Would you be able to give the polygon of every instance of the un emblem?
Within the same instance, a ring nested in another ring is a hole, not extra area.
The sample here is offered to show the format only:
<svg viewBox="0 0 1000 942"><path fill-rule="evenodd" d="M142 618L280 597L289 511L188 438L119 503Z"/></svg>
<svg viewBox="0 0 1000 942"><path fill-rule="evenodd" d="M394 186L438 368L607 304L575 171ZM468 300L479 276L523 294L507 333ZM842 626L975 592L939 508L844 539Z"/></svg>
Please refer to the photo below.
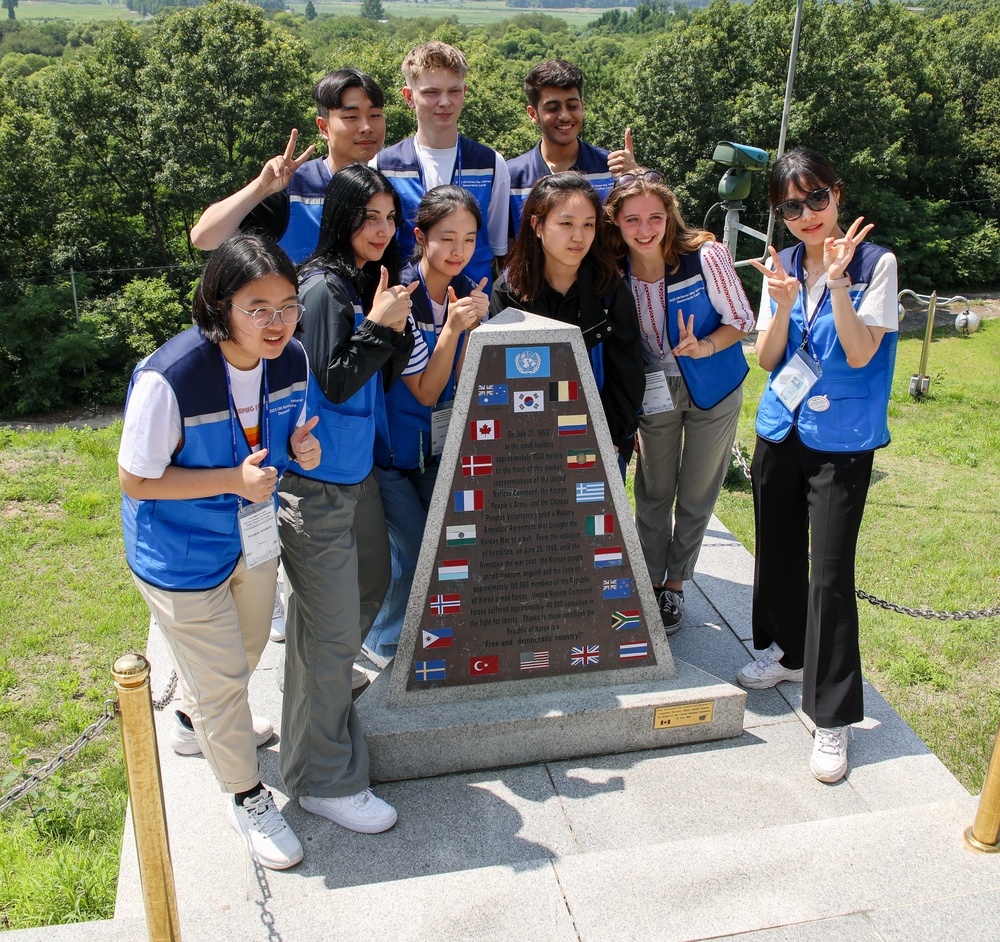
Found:
<svg viewBox="0 0 1000 942"><path fill-rule="evenodd" d="M515 365L518 372L523 375L534 375L540 369L542 362L540 355L536 352L531 350L527 350L517 354L515 358Z"/></svg>

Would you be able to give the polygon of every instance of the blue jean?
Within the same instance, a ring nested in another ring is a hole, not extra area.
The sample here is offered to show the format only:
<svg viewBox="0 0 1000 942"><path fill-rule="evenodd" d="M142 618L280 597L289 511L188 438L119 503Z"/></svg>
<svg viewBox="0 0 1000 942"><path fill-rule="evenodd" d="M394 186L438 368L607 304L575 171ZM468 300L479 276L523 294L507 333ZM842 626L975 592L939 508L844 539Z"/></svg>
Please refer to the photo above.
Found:
<svg viewBox="0 0 1000 942"><path fill-rule="evenodd" d="M421 544L428 510L437 477L438 464L429 461L424 472L419 469L387 469L375 468L390 540L391 560L391 583L381 609L365 641L365 646L380 656L391 658L395 656L403 624Z"/></svg>

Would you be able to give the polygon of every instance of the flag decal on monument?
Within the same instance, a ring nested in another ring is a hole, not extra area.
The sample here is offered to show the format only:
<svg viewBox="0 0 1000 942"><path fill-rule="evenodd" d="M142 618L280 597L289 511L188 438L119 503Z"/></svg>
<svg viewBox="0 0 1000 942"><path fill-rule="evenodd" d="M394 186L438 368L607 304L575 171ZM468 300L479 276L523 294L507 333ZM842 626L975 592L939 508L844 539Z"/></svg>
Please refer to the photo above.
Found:
<svg viewBox="0 0 1000 942"><path fill-rule="evenodd" d="M520 670L528 670L549 669L549 651L541 651L539 652L531 652L521 653L520 658Z"/></svg>
<svg viewBox="0 0 1000 942"><path fill-rule="evenodd" d="M473 676L479 676L499 673L499 655L492 656L470 657L470 674Z"/></svg>
<svg viewBox="0 0 1000 942"><path fill-rule="evenodd" d="M470 426L471 440L485 440L494 441L499 439L500 435L500 428L499 421L494 419L473 421Z"/></svg>
<svg viewBox="0 0 1000 942"><path fill-rule="evenodd" d="M549 383L549 395L551 401L576 401L578 398L578 383L574 381L560 381Z"/></svg>
<svg viewBox="0 0 1000 942"><path fill-rule="evenodd" d="M464 476L491 475L493 470L492 465L492 457L486 456L472 455L472 456L462 456L462 472Z"/></svg>
<svg viewBox="0 0 1000 942"><path fill-rule="evenodd" d="M599 645L586 645L584 646L575 646L571 648L571 666L586 666L590 664L597 664L599 661Z"/></svg>
<svg viewBox="0 0 1000 942"><path fill-rule="evenodd" d="M454 510L458 512L475 511L484 509L484 492L481 490L463 490L454 492Z"/></svg>
<svg viewBox="0 0 1000 942"><path fill-rule="evenodd" d="M461 610L461 598L460 594L444 594L442 595L432 595L430 603L430 610L432 615L460 614Z"/></svg>
<svg viewBox="0 0 1000 942"><path fill-rule="evenodd" d="M469 575L468 561L465 559L457 560L442 560L438 568L438 578L441 580L452 580L467 579Z"/></svg>
<svg viewBox="0 0 1000 942"><path fill-rule="evenodd" d="M506 349L506 378L525 378L546 377L550 376L550 352L548 347L515 347Z"/></svg>
<svg viewBox="0 0 1000 942"><path fill-rule="evenodd" d="M585 522L585 531L588 536L608 535L614 533L614 515L610 514L605 515L587 516Z"/></svg>
<svg viewBox="0 0 1000 942"><path fill-rule="evenodd" d="M509 401L509 390L507 384L480 384L477 391L478 395L478 403L480 406L503 405L507 405Z"/></svg>
<svg viewBox="0 0 1000 942"><path fill-rule="evenodd" d="M578 470L593 468L596 461L596 454L594 450L590 449L584 449L582 450L569 450L567 456L567 466L569 469Z"/></svg>
<svg viewBox="0 0 1000 942"><path fill-rule="evenodd" d="M644 658L648 656L648 649L647 642L624 642L620 644L620 659L623 660Z"/></svg>
<svg viewBox="0 0 1000 942"><path fill-rule="evenodd" d="M514 403L514 411L517 413L536 412L540 412L544 410L544 393L540 390L533 390L531 391L521 391L516 393Z"/></svg>
<svg viewBox="0 0 1000 942"><path fill-rule="evenodd" d="M431 628L422 630L422 644L424 649L446 647L451 647L453 643L453 630L450 628Z"/></svg>
<svg viewBox="0 0 1000 942"><path fill-rule="evenodd" d="M446 530L446 546L473 545L477 543L477 534L476 527L473 523L472 525L466 525L448 526Z"/></svg>
<svg viewBox="0 0 1000 942"><path fill-rule="evenodd" d="M603 502L605 498L605 485L603 481L598 482L577 483L575 487L576 502Z"/></svg>
<svg viewBox="0 0 1000 942"><path fill-rule="evenodd" d="M445 660L432 660L430 661L418 661L414 664L417 681L445 680Z"/></svg>
<svg viewBox="0 0 1000 942"><path fill-rule="evenodd" d="M632 580L629 578L615 579L603 580L603 585L602 590L604 599L623 598L629 598L632 594Z"/></svg>
<svg viewBox="0 0 1000 942"><path fill-rule="evenodd" d="M587 434L588 426L587 414L574 414L572 415L561 415L557 417L557 434L562 436Z"/></svg>
<svg viewBox="0 0 1000 942"><path fill-rule="evenodd" d="M612 618L612 630L619 631L637 629L640 627L640 610L614 611Z"/></svg>
<svg viewBox="0 0 1000 942"><path fill-rule="evenodd" d="M598 568L612 566L620 566L622 563L622 547L603 547L594 550L594 566Z"/></svg>

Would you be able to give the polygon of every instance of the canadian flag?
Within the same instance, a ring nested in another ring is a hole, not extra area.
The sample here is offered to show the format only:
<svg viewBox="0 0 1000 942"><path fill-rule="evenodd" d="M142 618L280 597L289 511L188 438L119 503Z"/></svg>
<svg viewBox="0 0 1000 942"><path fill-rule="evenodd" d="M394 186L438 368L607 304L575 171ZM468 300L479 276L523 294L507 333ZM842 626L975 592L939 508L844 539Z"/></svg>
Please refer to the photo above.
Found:
<svg viewBox="0 0 1000 942"><path fill-rule="evenodd" d="M500 435L499 420L493 419L485 420L473 421L470 428L472 440L498 440Z"/></svg>

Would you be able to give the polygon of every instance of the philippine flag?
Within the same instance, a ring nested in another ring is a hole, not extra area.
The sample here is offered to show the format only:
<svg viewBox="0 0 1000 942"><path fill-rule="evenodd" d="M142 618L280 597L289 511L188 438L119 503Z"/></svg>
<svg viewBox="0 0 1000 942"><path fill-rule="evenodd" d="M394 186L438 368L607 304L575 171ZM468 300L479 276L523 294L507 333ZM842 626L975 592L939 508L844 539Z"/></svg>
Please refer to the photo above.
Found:
<svg viewBox="0 0 1000 942"><path fill-rule="evenodd" d="M492 457L486 456L473 455L473 456L462 456L462 472L464 476L492 475Z"/></svg>
<svg viewBox="0 0 1000 942"><path fill-rule="evenodd" d="M454 492L454 511L461 512L483 510L484 506L484 492L481 490L463 490Z"/></svg>
<svg viewBox="0 0 1000 942"><path fill-rule="evenodd" d="M472 440L485 440L494 441L499 439L500 435L500 430L499 421L494 419L486 420L473 421L470 426L470 434Z"/></svg>
<svg viewBox="0 0 1000 942"><path fill-rule="evenodd" d="M450 628L433 628L422 630L422 645L424 649L446 647L451 647L453 643L453 630Z"/></svg>
<svg viewBox="0 0 1000 942"><path fill-rule="evenodd" d="M587 516L585 523L585 531L588 536L608 535L614 533L614 516L610 514L603 515Z"/></svg>
<svg viewBox="0 0 1000 942"><path fill-rule="evenodd" d="M457 560L442 560L438 567L438 578L443 581L468 579L469 573L469 568L467 559L459 559Z"/></svg>

